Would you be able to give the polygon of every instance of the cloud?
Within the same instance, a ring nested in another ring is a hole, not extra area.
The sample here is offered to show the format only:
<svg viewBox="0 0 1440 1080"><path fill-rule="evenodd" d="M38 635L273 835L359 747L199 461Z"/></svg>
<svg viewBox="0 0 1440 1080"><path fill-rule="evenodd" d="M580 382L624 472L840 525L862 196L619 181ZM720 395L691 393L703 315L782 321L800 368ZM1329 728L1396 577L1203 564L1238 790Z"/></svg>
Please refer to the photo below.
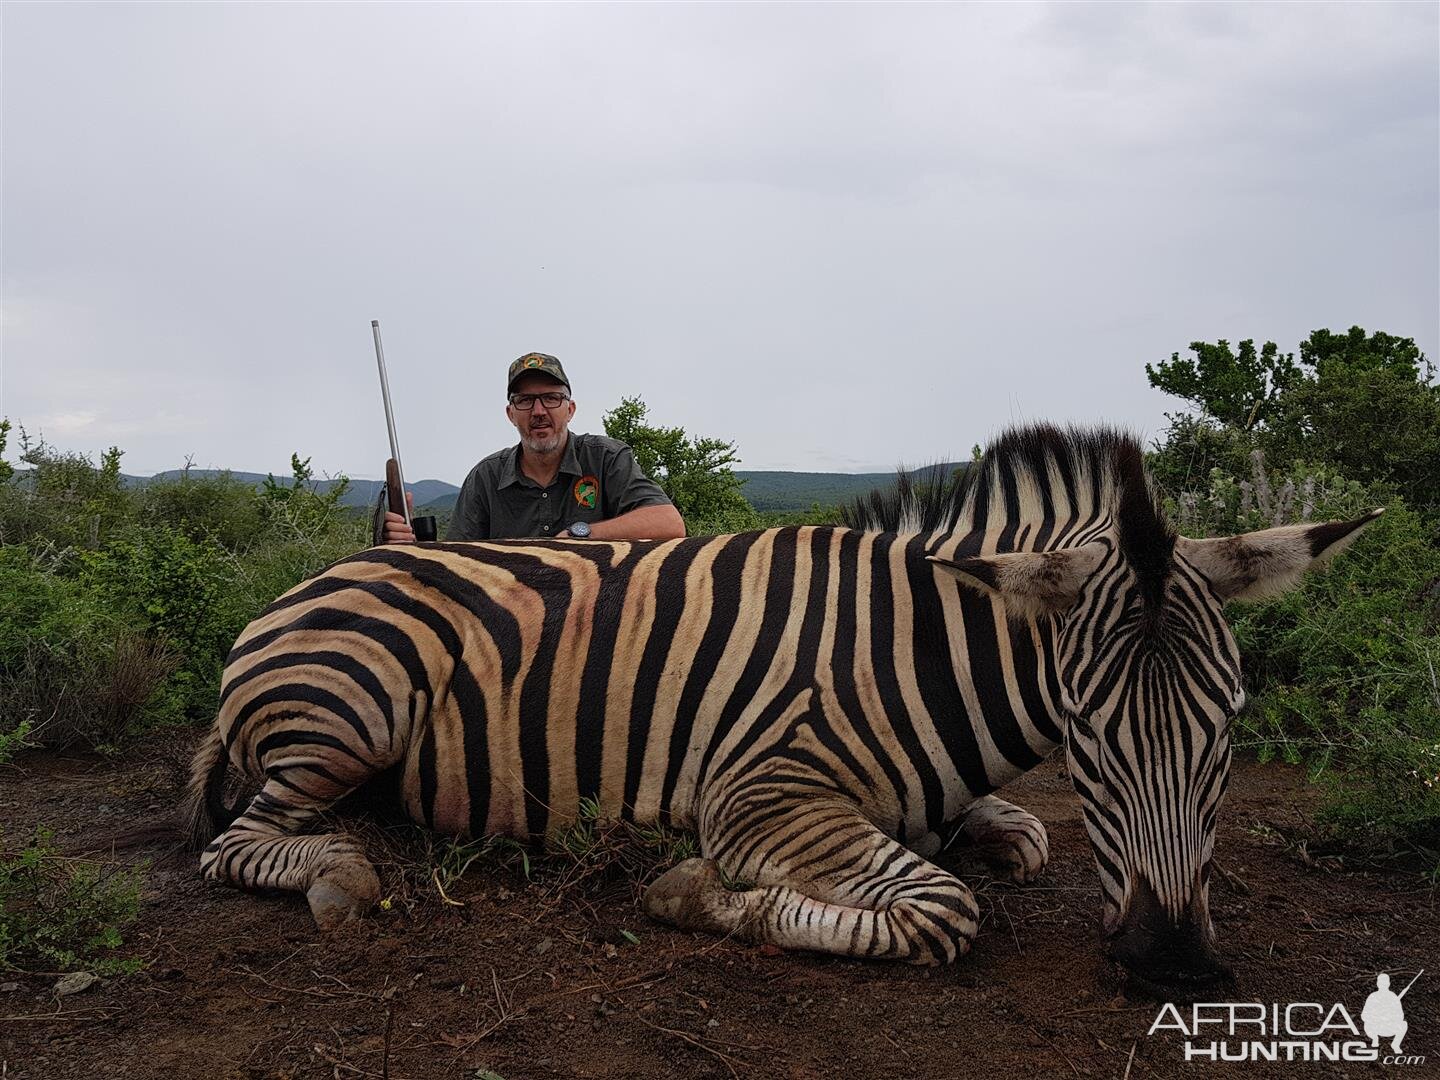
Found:
<svg viewBox="0 0 1440 1080"><path fill-rule="evenodd" d="M76 412L56 414L40 418L39 424L41 431L63 436L73 435L92 427L96 422L97 414L93 412Z"/></svg>
<svg viewBox="0 0 1440 1080"><path fill-rule="evenodd" d="M625 394L643 394L657 421L737 441L745 467L890 469L897 461L957 459L1015 417L1118 422L1155 432L1174 403L1146 387L1142 367L1199 338L1271 337L1290 348L1315 327L1361 325L1414 336L1436 356L1440 214L1437 12L1433 5L1058 5L164 5L16 5L6 13L4 411L13 418L96 414L66 434L83 450L122 438L129 470L161 469L196 460L282 473L293 449L323 468L374 477L387 455L368 322L382 319L407 473L458 480L479 456L515 438L501 411L501 374L512 357L539 348L567 361L587 431Z"/></svg>

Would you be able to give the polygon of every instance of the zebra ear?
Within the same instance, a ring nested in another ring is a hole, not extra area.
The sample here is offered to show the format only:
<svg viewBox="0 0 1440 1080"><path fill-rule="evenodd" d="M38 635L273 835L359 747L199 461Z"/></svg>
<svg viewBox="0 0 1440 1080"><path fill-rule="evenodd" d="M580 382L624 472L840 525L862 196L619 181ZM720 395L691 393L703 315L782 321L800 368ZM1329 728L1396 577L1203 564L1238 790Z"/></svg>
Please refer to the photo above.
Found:
<svg viewBox="0 0 1440 1080"><path fill-rule="evenodd" d="M949 560L933 556L928 557L938 568L953 575L969 587L983 594L1000 599L1013 619L1031 619L1062 613L1074 605L1086 580L1099 567L1110 546L1096 541L1077 548L1039 552L1022 552Z"/></svg>
<svg viewBox="0 0 1440 1080"><path fill-rule="evenodd" d="M1349 521L1278 527L1229 537L1200 540L1177 538L1175 552L1207 579L1223 601L1238 600L1258 600L1277 596L1297 587L1304 573L1323 564L1350 545L1384 510L1377 509L1360 518Z"/></svg>

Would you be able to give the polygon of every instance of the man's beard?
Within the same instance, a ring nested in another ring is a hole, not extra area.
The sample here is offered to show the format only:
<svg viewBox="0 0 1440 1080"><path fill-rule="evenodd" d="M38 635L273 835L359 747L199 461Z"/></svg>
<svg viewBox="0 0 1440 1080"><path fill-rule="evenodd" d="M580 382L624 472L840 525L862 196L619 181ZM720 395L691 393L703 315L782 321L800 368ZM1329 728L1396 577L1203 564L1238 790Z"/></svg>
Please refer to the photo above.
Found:
<svg viewBox="0 0 1440 1080"><path fill-rule="evenodd" d="M540 454L553 452L563 446L566 438L566 432L553 427L548 434L538 436L522 432L521 438L522 444L527 451Z"/></svg>

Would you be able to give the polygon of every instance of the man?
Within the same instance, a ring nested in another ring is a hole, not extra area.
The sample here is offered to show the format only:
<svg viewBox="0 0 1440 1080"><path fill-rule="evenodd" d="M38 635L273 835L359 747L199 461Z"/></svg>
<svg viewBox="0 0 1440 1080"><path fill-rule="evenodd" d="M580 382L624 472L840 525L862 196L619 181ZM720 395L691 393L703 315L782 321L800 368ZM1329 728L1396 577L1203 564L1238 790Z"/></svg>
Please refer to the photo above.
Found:
<svg viewBox="0 0 1440 1080"><path fill-rule="evenodd" d="M463 541L509 538L668 539L685 536L685 522L660 487L642 473L629 446L603 436L568 432L576 408L567 376L557 358L544 353L529 353L513 361L508 371L506 416L521 435L519 445L494 452L473 468L462 485L445 539ZM384 541L393 543L414 542L414 533L400 514L385 513Z"/></svg>

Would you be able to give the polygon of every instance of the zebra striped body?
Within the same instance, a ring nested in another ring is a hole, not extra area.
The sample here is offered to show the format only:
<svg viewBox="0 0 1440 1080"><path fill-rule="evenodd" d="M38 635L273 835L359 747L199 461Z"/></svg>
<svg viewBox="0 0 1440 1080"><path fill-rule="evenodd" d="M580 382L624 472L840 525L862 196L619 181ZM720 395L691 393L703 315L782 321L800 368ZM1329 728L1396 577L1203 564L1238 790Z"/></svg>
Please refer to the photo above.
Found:
<svg viewBox="0 0 1440 1080"><path fill-rule="evenodd" d="M941 519L911 499L884 531L816 526L660 542L484 542L372 548L342 561L281 597L243 633L227 661L216 733L197 758L192 810L198 840L212 840L215 795L227 761L267 782L247 811L201 857L208 877L306 891L322 924L349 915L375 898L374 872L344 837L295 837L323 807L387 769L398 769L404 810L416 821L456 836L542 837L574 821L582 797L596 798L604 815L698 830L704 858L675 869L652 888L646 909L681 925L744 933L798 947L936 963L964 952L977 929L977 910L966 886L924 860L951 824L1024 881L1047 859L1045 831L1032 816L989 795L1067 739L1076 773L1105 886L1122 909L1134 891L1123 868L1136 864L1172 919L1201 896L1228 748L1221 727L1240 702L1238 659L1203 575L1166 550L1151 569L1136 545L1175 544L1152 505L1133 443L1111 435L1083 440L1044 430L1019 449L993 452ZM1109 758L1074 720L1097 695L1144 702L1163 729L1161 703L1187 694L1215 731L1204 739L1132 738L1129 760L1196 774L1176 789L1200 785L1199 813L1164 826L1183 850L1165 873L1166 843L1150 844L1151 863L1131 850L1107 807ZM1078 580L1113 583L1085 607ZM1023 590L1002 587L1018 559L1028 568ZM1085 609L1063 618L1046 589ZM756 886L734 893L719 886L720 873Z"/></svg>
<svg viewBox="0 0 1440 1080"><path fill-rule="evenodd" d="M374 678L329 687L335 698L311 703L351 719L333 730L360 759L403 763L404 806L413 820L449 834L540 837L573 821L582 795L597 798L605 814L695 829L718 777L749 778L763 761L785 753L825 774L845 772L844 787L882 829L911 840L953 820L964 806L1033 766L1061 740L1061 719L1046 695L1038 651L997 613L992 602L936 580L923 540L835 528L806 527L665 542L465 543L373 548L349 558L279 600L241 636L228 662L221 715L229 749L252 775L264 772L272 705L297 686L335 682L333 648L343 642ZM893 651L919 638L939 647L897 664Z"/></svg>

